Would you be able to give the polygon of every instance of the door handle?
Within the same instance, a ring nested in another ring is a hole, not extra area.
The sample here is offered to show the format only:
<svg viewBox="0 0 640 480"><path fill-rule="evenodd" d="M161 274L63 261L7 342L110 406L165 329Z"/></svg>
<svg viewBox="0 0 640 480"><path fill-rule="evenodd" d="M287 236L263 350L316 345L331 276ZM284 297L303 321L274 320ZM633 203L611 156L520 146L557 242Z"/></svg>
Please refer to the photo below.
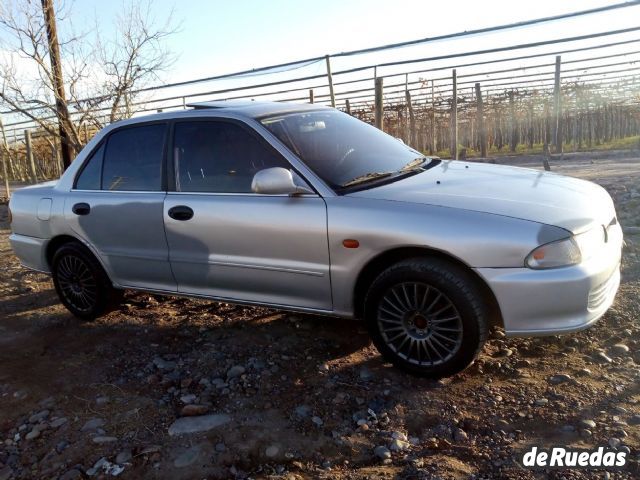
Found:
<svg viewBox="0 0 640 480"><path fill-rule="evenodd" d="M72 212L77 215L87 215L89 214L91 209L89 204L85 203L76 203L78 204L74 204L72 208Z"/></svg>
<svg viewBox="0 0 640 480"><path fill-rule="evenodd" d="M180 206L175 206L169 209L168 213L169 217L170 217L176 220L183 221L189 220L193 217L194 213L190 207L182 205L178 205Z"/></svg>

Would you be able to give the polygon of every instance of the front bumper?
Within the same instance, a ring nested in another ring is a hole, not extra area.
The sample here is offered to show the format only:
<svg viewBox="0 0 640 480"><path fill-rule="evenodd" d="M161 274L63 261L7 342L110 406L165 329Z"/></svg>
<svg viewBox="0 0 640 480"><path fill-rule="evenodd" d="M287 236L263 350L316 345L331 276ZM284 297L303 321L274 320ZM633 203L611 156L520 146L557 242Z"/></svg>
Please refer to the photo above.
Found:
<svg viewBox="0 0 640 480"><path fill-rule="evenodd" d="M521 336L552 335L575 332L590 327L606 312L613 302L620 283L620 262L622 242L622 233L619 226L615 224L615 229L611 229L609 241L599 256L574 266L547 270L534 270L527 268L477 268L477 272L487 283L494 293L500 308L506 334L510 336Z"/></svg>

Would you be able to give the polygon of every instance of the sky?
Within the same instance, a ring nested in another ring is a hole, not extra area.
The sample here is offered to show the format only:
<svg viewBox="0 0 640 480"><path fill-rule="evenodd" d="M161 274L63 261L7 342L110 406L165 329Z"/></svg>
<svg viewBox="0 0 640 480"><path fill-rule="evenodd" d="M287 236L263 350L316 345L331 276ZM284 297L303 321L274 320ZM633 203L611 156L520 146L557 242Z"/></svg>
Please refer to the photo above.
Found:
<svg viewBox="0 0 640 480"><path fill-rule="evenodd" d="M167 42L179 58L167 80L175 81L252 68L259 66L453 32L473 29L591 8L619 2L596 0L537 0L533 2L519 2L515 0L459 0L437 1L415 0L325 0L318 2L290 0L154 0L157 19L165 19L173 9L173 20L181 29ZM519 30L511 35L500 35L502 41L532 41L542 36L582 34L591 30L619 28L637 23L640 18L640 6L539 27ZM106 32L121 9L122 1L76 0L71 12L78 25L97 16ZM489 38L465 40L460 46L474 48ZM440 44L438 50L445 50L448 46Z"/></svg>
<svg viewBox="0 0 640 480"><path fill-rule="evenodd" d="M522 2L514 0L456 0L438 1L416 0L324 0L317 2L294 0L153 0L155 18L160 24L170 16L178 31L167 40L167 45L177 57L171 69L162 75L161 83L169 83L233 72L322 55L544 17L607 5L620 2L597 0L541 0ZM332 59L333 72L356 66L518 44L640 25L640 5L619 10L503 32L427 44L367 55ZM205 93L194 100L225 97L207 93L218 89L324 73L326 69L324 61L293 71L254 77L203 83L196 86L166 89L155 95L167 96ZM105 37L113 34L113 26L123 8L123 0L66 0L70 8L70 18L77 28L93 25L96 18ZM575 43L528 49L526 53L546 52L640 37L640 32ZM485 70L554 62L553 56L526 62L514 62L485 67L458 68L458 75L481 73ZM381 68L376 72L379 76L451 64L452 60L418 63L396 68ZM629 46L563 56L563 61L613 53L640 50L639 43ZM450 72L410 76L409 81L450 76ZM525 51L472 57L476 61L525 53ZM317 88L317 98L327 100L328 88ZM355 79L352 75L336 77L337 81ZM436 80L436 85L450 84L450 79ZM373 71L368 71L359 78L373 76ZM462 83L461 88L473 88L472 80L468 85ZM473 60L468 58L454 61L460 63ZM543 68L526 72L550 70Z"/></svg>

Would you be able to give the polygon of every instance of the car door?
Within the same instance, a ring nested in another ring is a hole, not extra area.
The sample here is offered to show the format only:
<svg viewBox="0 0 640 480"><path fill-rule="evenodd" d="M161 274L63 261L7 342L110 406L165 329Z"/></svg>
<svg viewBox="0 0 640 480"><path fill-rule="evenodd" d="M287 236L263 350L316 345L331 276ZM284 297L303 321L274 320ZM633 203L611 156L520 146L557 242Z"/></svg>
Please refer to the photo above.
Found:
<svg viewBox="0 0 640 480"><path fill-rule="evenodd" d="M170 268L168 246L164 230L163 209L166 189L163 185L164 155L168 127L166 122L145 124L124 127L113 131L96 147L75 179L74 186L65 200L65 218L77 236L89 244L105 266L112 280L122 286L172 291L176 291L177 287Z"/></svg>
<svg viewBox="0 0 640 480"><path fill-rule="evenodd" d="M181 292L256 303L326 310L332 309L329 269L326 204L318 194L294 196L253 194L250 187L253 176L260 169L278 166L291 168L287 161L255 131L241 122L222 119L176 121L173 131L172 151L175 174L175 191L169 191L165 200L164 216L171 266Z"/></svg>

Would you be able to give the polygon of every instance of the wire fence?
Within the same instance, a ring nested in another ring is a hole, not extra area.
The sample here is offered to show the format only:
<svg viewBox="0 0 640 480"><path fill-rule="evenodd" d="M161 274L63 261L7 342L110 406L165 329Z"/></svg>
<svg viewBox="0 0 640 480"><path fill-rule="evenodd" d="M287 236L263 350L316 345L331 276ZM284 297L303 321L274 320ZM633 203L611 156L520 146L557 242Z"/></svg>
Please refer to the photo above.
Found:
<svg viewBox="0 0 640 480"><path fill-rule="evenodd" d="M634 6L640 2L626 2L605 7L518 23L307 59L238 72L136 90L139 99L130 104L134 115L187 108L188 104L199 101L245 99L314 103L333 106L373 124L422 151L454 158L477 154L485 156L505 151L513 152L538 149L548 153L607 145L632 145L621 141L640 136L640 37L629 38L640 26L511 45L374 63L331 71L332 63L337 59L414 46L492 31L516 28ZM6 177L15 181L37 181L58 176L62 172L58 140L25 114L39 111L34 107L21 112L5 110L0 115L10 119L2 128ZM108 119L109 107L95 107L102 99L88 98L69 105L73 119L85 117L88 112ZM79 126L85 144L96 132L95 127L83 122ZM264 76L286 72L290 78L264 81ZM56 116L38 116L39 122L56 124ZM290 76L313 65L317 73ZM216 88L209 86L222 80L237 84ZM319 64L326 69L318 73Z"/></svg>

